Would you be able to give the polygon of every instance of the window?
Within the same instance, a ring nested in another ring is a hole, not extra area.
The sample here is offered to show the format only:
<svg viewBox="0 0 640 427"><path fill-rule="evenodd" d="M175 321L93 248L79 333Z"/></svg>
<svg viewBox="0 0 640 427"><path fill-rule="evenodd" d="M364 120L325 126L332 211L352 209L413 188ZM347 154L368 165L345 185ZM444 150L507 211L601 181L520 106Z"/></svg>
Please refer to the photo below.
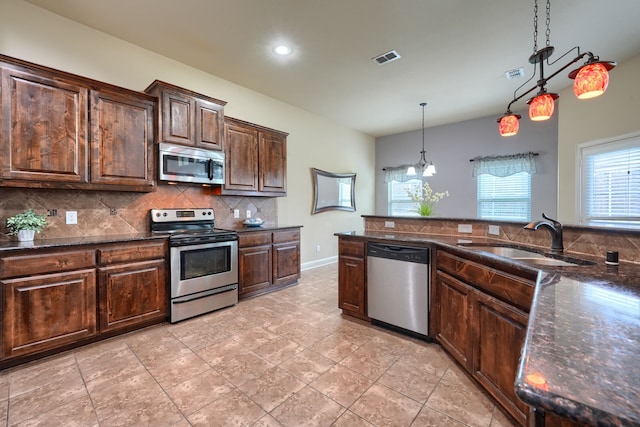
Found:
<svg viewBox="0 0 640 427"><path fill-rule="evenodd" d="M500 177L488 174L482 174L477 176L477 217L481 219L517 221L529 221L531 216L531 174L527 172L520 172L504 177Z"/></svg>
<svg viewBox="0 0 640 427"><path fill-rule="evenodd" d="M580 148L581 173L580 186L580 223L588 225L607 226L633 228L640 228L640 136L626 138L593 145L587 145Z"/></svg>
<svg viewBox="0 0 640 427"><path fill-rule="evenodd" d="M407 192L419 192L423 184L422 179L413 179L403 182L392 180L388 183L388 214L391 216L418 216L418 212L416 210L415 202L413 202Z"/></svg>

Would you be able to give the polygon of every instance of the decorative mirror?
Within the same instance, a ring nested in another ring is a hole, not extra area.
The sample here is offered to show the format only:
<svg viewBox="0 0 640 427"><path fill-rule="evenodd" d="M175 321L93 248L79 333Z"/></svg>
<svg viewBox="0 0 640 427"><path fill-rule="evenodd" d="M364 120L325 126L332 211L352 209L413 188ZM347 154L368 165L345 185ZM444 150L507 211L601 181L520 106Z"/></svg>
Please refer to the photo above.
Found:
<svg viewBox="0 0 640 427"><path fill-rule="evenodd" d="M314 187L314 201L312 214L314 214L330 210L334 210L355 211L355 185L356 173L332 173L313 168L312 167Z"/></svg>

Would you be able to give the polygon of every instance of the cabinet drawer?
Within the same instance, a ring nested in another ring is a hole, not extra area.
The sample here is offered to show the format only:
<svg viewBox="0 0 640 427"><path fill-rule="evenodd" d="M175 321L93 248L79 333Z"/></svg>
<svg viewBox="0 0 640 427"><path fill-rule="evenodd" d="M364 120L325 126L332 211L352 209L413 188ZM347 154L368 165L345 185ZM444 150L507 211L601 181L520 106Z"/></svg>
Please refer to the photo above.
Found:
<svg viewBox="0 0 640 427"><path fill-rule="evenodd" d="M131 262L155 259L160 259L165 257L165 241L156 241L158 242L142 243L138 242L124 245L102 247L97 250L98 263L101 265L125 262Z"/></svg>
<svg viewBox="0 0 640 427"><path fill-rule="evenodd" d="M366 242L358 240L345 240L341 237L339 244L339 255L354 256L352 257L363 258L366 256Z"/></svg>
<svg viewBox="0 0 640 427"><path fill-rule="evenodd" d="M285 231L277 231L273 233L273 243L289 242L294 241L300 241L300 230L287 230Z"/></svg>
<svg viewBox="0 0 640 427"><path fill-rule="evenodd" d="M438 269L466 282L481 290L497 297L524 310L528 313L530 309L534 291L534 283L521 277L516 276L494 269L476 263L442 251L438 251L436 265Z"/></svg>
<svg viewBox="0 0 640 427"><path fill-rule="evenodd" d="M258 245L270 244L272 241L272 232L247 232L245 233L239 233L238 238L239 239L238 243L239 247L257 246Z"/></svg>
<svg viewBox="0 0 640 427"><path fill-rule="evenodd" d="M0 258L0 278L4 278L33 275L51 272L57 272L71 270L75 270L95 266L95 251L86 249L88 250L68 251L57 253L32 253L28 255L19 255Z"/></svg>

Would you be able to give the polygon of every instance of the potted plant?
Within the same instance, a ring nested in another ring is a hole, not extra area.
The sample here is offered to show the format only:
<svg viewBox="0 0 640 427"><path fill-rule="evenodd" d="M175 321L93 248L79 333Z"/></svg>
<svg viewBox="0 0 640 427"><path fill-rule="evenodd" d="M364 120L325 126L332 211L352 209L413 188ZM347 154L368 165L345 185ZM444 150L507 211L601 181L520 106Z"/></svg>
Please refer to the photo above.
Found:
<svg viewBox="0 0 640 427"><path fill-rule="evenodd" d="M40 232L47 224L45 215L41 214L36 214L32 208L26 211L15 215L7 219L7 227L10 235L17 235L19 241L32 241L36 232Z"/></svg>
<svg viewBox="0 0 640 427"><path fill-rule="evenodd" d="M427 217L431 216L436 205L442 198L449 196L448 191L440 192L434 192L426 181L422 188L417 191L413 191L407 190L407 194L415 204L416 212L421 216Z"/></svg>

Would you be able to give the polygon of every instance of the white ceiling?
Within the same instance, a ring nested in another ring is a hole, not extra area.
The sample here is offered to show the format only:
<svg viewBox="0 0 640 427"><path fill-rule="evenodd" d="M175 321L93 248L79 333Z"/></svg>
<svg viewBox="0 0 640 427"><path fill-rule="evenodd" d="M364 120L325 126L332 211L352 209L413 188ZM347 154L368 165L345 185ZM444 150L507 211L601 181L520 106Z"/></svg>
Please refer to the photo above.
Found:
<svg viewBox="0 0 640 427"><path fill-rule="evenodd" d="M533 51L533 0L156 0L26 0L33 4L101 31L373 136L382 136L421 128L421 101L427 102L425 123L426 127L503 113L516 88L533 74L528 58ZM551 6L550 42L557 50L550 60L556 60L566 51L577 45L584 51L591 51L603 60L623 61L640 53L640 0L555 0ZM373 56L396 49L402 59L380 66L372 61ZM545 0L540 0L538 48L545 46ZM295 50L291 56L276 58L271 49L278 42L289 43ZM549 89L556 92L572 83L566 76L571 68L551 80ZM525 68L525 79L507 81L504 72L521 66ZM544 68L548 75L575 55L571 54L554 66ZM513 105L515 110L526 108L525 99Z"/></svg>

